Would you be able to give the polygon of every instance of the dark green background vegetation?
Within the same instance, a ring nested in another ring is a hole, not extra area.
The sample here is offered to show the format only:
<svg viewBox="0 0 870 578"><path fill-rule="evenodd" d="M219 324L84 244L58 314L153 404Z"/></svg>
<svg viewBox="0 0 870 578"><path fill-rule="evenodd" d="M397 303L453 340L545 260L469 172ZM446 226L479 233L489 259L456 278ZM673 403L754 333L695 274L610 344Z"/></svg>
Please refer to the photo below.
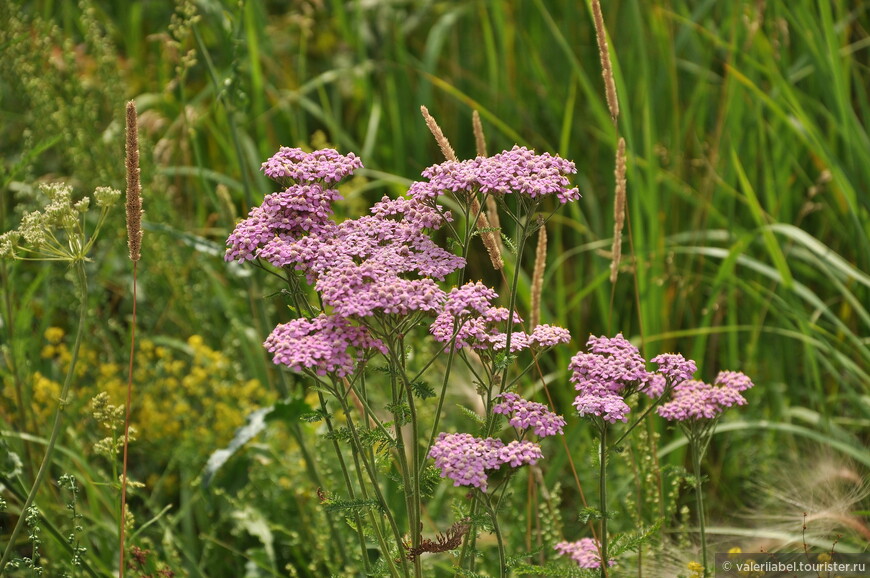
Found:
<svg viewBox="0 0 870 578"><path fill-rule="evenodd" d="M145 226L140 273L139 330L144 336L176 347L194 333L235 362L241 379L257 378L271 391L304 398L304 382L276 371L260 344L275 323L288 319L276 284L258 270L224 264L223 243L237 220L274 188L258 166L280 146L329 147L361 155L366 168L342 189L347 200L336 207L339 216L357 216L384 194L397 196L425 167L443 160L419 113L423 104L433 113L461 158L474 157L471 111L480 112L491 154L518 144L574 160L582 198L552 220L541 321L566 326L576 340L544 360L543 371L560 412L572 415L566 364L590 334L625 333L647 356L676 350L698 361L700 378L711 380L720 369L742 370L754 379L748 406L726 416L707 456L710 531L733 536L750 524L732 517L745 509L764 516L758 533L771 539L801 535L801 514L775 521L785 510L760 489L767 484L782 487L781 471L809 470L830 458L863 479L870 466L870 137L870 3L844 0L739 1L611 0L603 2L621 107L618 131L628 142L628 226L618 284L608 283L613 219L614 156L617 134L607 112L592 21L586 2L553 0L501 1L388 1L196 2L192 11L168 2L0 2L0 230L14 229L22 212L36 208L36 183L64 180L86 195L100 184L124 189L123 103L135 99L140 115ZM292 424L236 460L216 491L195 484L204 462L180 457L170 464L181 480L177 493L165 494L174 507L142 534L160 558L193 576L242 576L246 558L265 575L293 564L301 575L321 576L322 567L305 568L325 540L299 539L305 524L324 529L309 471L283 463L276 445L283 439L297 456L306 430ZM75 323L63 270L17 262L3 269L2 351L27 373L40 370L44 328ZM125 361L132 301L121 210L90 263L95 325L92 347L106 360ZM616 532L659 515L644 499L643 457L650 454L674 469L686 462L679 432L655 425L660 441L627 441L629 457L615 465L613 504L636 500L638 511L611 522ZM583 534L575 515L580 503L560 445L551 444L544 469L547 485L562 484L562 533L570 539ZM867 501L851 504L841 523L820 527L819 544L844 533L843 549L866 549ZM588 425L570 416L567 435L585 487L595 484L595 467L583 467L594 447ZM91 508L94 559L96 568L111 568L111 508ZM469 272L501 289L481 246ZM692 518L675 512L665 523L664 541L692 526ZM140 496L134 503L140 523L149 520L166 505ZM440 495L429 514L449 526L448 499ZM272 532L273 557L257 523L238 521L249 511ZM2 430L40 436L40 424L9 423ZM86 478L80 460L66 455L58 466ZM525 525L517 523L512 553L523 552ZM529 310L528 277L521 279L520 313ZM63 442L73 457L87 453L74 437ZM0 373L6 386L15 378L0 358ZM148 424L139 424L141 440L148 440ZM19 412L5 400L4 415Z"/></svg>

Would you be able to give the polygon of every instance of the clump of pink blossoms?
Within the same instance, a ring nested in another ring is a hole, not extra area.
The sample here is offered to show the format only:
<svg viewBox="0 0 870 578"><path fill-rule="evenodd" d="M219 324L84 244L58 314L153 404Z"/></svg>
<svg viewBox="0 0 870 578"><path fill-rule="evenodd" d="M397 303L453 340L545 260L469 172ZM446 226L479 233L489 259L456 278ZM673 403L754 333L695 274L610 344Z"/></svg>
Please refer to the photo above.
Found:
<svg viewBox="0 0 870 578"><path fill-rule="evenodd" d="M455 486L473 486L486 493L488 485L487 473L500 469L504 464L514 468L529 464L534 464L543 457L540 446L532 442L514 440L507 444L496 438L481 439L465 433L442 433L438 437L429 452L429 457L434 459L436 467L441 470L441 477L453 479Z"/></svg>
<svg viewBox="0 0 870 578"><path fill-rule="evenodd" d="M492 306L492 302L499 296L494 290L480 282L469 282L461 287L452 289L447 296L444 306L430 327L430 332L436 340L442 343L449 343L453 339L453 348L457 350L467 346L479 350L486 349L500 351L505 349L508 334L501 328L508 322L509 314L508 308ZM518 330L511 333L511 353L534 347L546 348L570 341L570 334L566 329L549 325L539 325L529 334ZM521 323L521 319L515 312L511 321Z"/></svg>
<svg viewBox="0 0 870 578"><path fill-rule="evenodd" d="M580 568L589 569L596 569L601 567L601 561L600 546L597 540L590 538L583 538L574 542L563 541L556 544L553 548L561 555L568 556L577 563ZM612 559L608 561L608 566L613 566L617 563Z"/></svg>
<svg viewBox="0 0 870 578"><path fill-rule="evenodd" d="M612 338L590 336L587 345L587 352L580 352L572 358L568 368L572 370L571 381L579 393L573 404L581 416L589 415L601 418L610 423L618 421L627 422L627 414L631 411L624 398L638 391L652 397L659 397L668 389L690 378L696 372L696 364L678 354L662 354L651 360L658 365L658 372L651 372L646 369L646 364L638 349L623 337L621 333Z"/></svg>
<svg viewBox="0 0 870 578"><path fill-rule="evenodd" d="M493 413L509 416L509 424L519 430L524 430L532 429L535 434L540 437L562 434L566 423L563 417L551 411L543 404L526 400L514 393L508 392L498 396L502 401L492 407Z"/></svg>
<svg viewBox="0 0 870 578"><path fill-rule="evenodd" d="M748 376L740 372L722 371L718 375L712 385L696 380L690 380L684 381L673 388L673 398L656 409L657 413L662 417L670 421L688 422L715 419L726 409L735 405L745 405L748 401L740 394L754 385Z"/></svg>

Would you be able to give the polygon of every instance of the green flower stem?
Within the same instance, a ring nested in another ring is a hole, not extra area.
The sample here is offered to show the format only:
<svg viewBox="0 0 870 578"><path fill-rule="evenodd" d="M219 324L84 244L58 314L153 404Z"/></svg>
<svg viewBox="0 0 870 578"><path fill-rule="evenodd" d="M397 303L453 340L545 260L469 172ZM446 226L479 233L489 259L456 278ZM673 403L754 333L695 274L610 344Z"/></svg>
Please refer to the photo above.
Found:
<svg viewBox="0 0 870 578"><path fill-rule="evenodd" d="M331 435L333 447L339 462L340 467L350 499L355 499L355 495L349 472L337 440ZM370 570L365 537L362 526L362 522L358 514L354 513L354 518L357 533L360 544L361 555L367 574ZM328 432L332 434L334 430L331 420L328 416L326 403L322 393L318 391L318 396L321 409L323 413ZM382 540L379 531L377 536ZM386 546L382 543L382 547Z"/></svg>
<svg viewBox="0 0 870 578"><path fill-rule="evenodd" d="M426 452L423 457L428 456L438 431L441 414L446 396L446 390L448 385L450 373L455 355L455 348L452 346L453 342L450 342L450 347L448 351L447 368L444 374L441 390L434 416L433 425L428 441ZM421 463L420 470L421 472L424 466Z"/></svg>
<svg viewBox="0 0 870 578"><path fill-rule="evenodd" d="M304 441L301 429L298 423L293 423L289 428L291 434L297 443L302 454L306 469L310 477L319 487L323 487L323 482L319 472L316 468L316 462L310 453ZM338 554L341 569L346 565L347 557L343 541L341 540L331 517L326 515L326 518L333 545ZM361 544L363 552L365 552L365 538L361 534L362 540ZM368 571L368 557L364 555L364 562Z"/></svg>
<svg viewBox="0 0 870 578"><path fill-rule="evenodd" d="M399 374L402 380L405 393L409 407L411 432L411 458L412 466L408 472L411 482L411 487L406 486L406 492L411 489L411 502L412 508L410 512L409 519L412 547L416 548L420 544L422 524L422 505L420 493L420 475L421 469L420 446L418 418L411 384L408 380L404 360L404 340L400 337L398 341L398 351L403 353L398 360L401 370ZM415 576L422 577L422 567L420 557L416 556L414 560Z"/></svg>
<svg viewBox="0 0 870 578"><path fill-rule="evenodd" d="M514 314L517 298L517 291L521 267L521 260L530 226L529 219L521 225L517 247L516 257L509 299L509 312L505 350L505 355L510 355L510 347L513 322L515 318ZM476 538L476 531L470 531L464 540L457 567L461 568L470 545ZM487 410L488 418L484 437L491 436L495 421L489 413L489 407L491 399L491 394L487 403ZM497 541L501 542L502 538L496 519L494 510L491 514L493 521L493 528L496 534ZM502 371L499 393L503 392L507 384L507 369ZM472 519L477 512L478 501L475 501L472 505L470 514ZM469 570L473 571L475 559L472 557ZM529 218L534 210L533 206L529 213Z"/></svg>
<svg viewBox="0 0 870 578"><path fill-rule="evenodd" d="M412 543L415 548L419 543L419 533L418 528L419 512L416 508L419 502L415 495L415 489L408 463L401 423L402 416L397 411L393 412L394 425L396 444L396 454L404 488L404 494ZM402 365L396 355L397 348L401 346L401 342L392 341L388 346L391 367L390 376L392 395L392 403L397 406L400 402L402 397L398 385L396 377L402 374ZM419 557L415 557L415 575L420 576L420 570ZM403 547L400 538L398 544L401 553ZM412 440L412 444L416 445L415 440ZM373 485L377 481L373 479ZM414 479L418 478L415 474Z"/></svg>
<svg viewBox="0 0 870 578"><path fill-rule="evenodd" d="M704 578L708 576L707 551L705 524L705 513L703 497L701 471L701 461L706 450L710 438L709 433L712 428L712 423L706 424L692 423L683 426L688 439L693 465L693 471L696 482L695 490L697 515L701 541L701 553Z"/></svg>
<svg viewBox="0 0 870 578"><path fill-rule="evenodd" d="M507 574L507 568L506 555L503 538L498 521L496 508L493 507L490 496L482 492L476 492L491 518L493 523L493 527L497 542L499 561L499 577L504 578Z"/></svg>
<svg viewBox="0 0 870 578"><path fill-rule="evenodd" d="M699 450L696 446L696 443L691 443L691 448L694 472L696 479L696 494L697 514L701 539L701 550L703 570L703 576L708 576L707 555L707 549L705 527L705 519L703 499L703 493L701 487L701 470L700 466L701 458Z"/></svg>
<svg viewBox="0 0 870 578"><path fill-rule="evenodd" d="M394 536L399 554L403 554L402 536L394 517L389 509L379 485L377 472L373 465L367 459L355 425L350 416L352 411L345 399L339 397L345 417L346 423L351 434L353 455L361 491L364 499L368 500L368 493L362 475L362 470L364 469L370 481L378 503L388 521ZM388 546L381 534L380 528L375 522L373 513L370 512L374 528L379 540L384 556L391 568L391 572L396 573ZM406 557L400 556L403 576L409 576ZM361 461L363 468L359 468Z"/></svg>
<svg viewBox="0 0 870 578"><path fill-rule="evenodd" d="M521 227L517 248L516 258L513 277L511 286L509 302L506 340L504 352L506 356L510 356L510 349L512 333L512 328L515 318L515 310L517 298L517 291L521 268L521 260L529 230L529 223L533 210L529 214L525 222ZM507 378L508 372L506 369L502 371L499 393L503 393L507 385Z"/></svg>
<svg viewBox="0 0 870 578"><path fill-rule="evenodd" d="M22 514L16 523L0 561L0 575L2 575L12 553L18 536L22 530L26 511L31 507L48 471L56 444L61 430L67 398L74 376L80 348L82 342L87 320L88 287L85 269L84 260L80 259L72 263L80 300L79 319L76 335L67 372L59 399L53 426L43 459L32 486L21 509Z"/></svg>
<svg viewBox="0 0 870 578"><path fill-rule="evenodd" d="M607 449L607 433L608 427L605 421L601 418L600 431L600 451L599 458L600 462L599 485L599 492L601 516L600 557L601 557L600 570L600 574L602 578L606 578L607 574L608 546L608 523L607 502L606 479Z"/></svg>

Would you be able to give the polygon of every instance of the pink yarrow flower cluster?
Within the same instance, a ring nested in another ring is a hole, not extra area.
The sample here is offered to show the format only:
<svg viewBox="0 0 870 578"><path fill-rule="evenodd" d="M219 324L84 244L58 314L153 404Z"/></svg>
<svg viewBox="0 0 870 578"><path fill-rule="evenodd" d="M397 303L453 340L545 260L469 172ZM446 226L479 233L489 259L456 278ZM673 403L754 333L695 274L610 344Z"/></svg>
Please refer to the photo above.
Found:
<svg viewBox="0 0 870 578"><path fill-rule="evenodd" d="M543 404L526 400L515 393L509 392L500 395L501 401L493 406L493 413L509 416L509 424L520 430L532 429L535 434L540 437L562 434L566 422L563 417L551 411Z"/></svg>
<svg viewBox="0 0 870 578"><path fill-rule="evenodd" d="M528 464L534 464L543 457L540 446L530 441L513 441L507 444L496 438L481 439L465 433L445 433L441 432L429 451L429 457L434 459L436 467L441 470L441 477L453 479L455 486L473 486L486 493L488 485L487 472L498 470L505 464L515 468Z"/></svg>
<svg viewBox="0 0 870 578"><path fill-rule="evenodd" d="M498 324L507 322L509 315L508 308L492 306L492 302L499 296L494 290L480 282L469 282L461 287L452 289L448 294L443 308L429 328L436 341L447 344L452 338L454 350L469 347L480 349L488 348L492 337L498 334ZM515 313L514 320L520 321Z"/></svg>
<svg viewBox="0 0 870 578"><path fill-rule="evenodd" d="M590 415L600 417L612 424L619 420L626 422L630 409L624 399L638 390L650 397L657 398L677 385L691 379L697 369L695 362L677 354L668 353L656 356L651 361L657 365L657 372L647 371L645 362L638 349L618 333L614 338L591 336L587 343L587 352L580 352L572 358L569 368L573 371L571 381L580 393L575 399L574 405L581 416Z"/></svg>
<svg viewBox="0 0 870 578"><path fill-rule="evenodd" d="M437 311L444 302L445 295L436 282L465 264L463 259L436 245L426 231L448 220L448 215L409 199L392 200L386 197L372 208L372 214L335 224L316 233L297 239L277 239L260 253L276 266L291 266L306 273L307 278L321 295L325 304L331 306L339 315L364 317L379 313L406 315L414 311Z"/></svg>
<svg viewBox="0 0 870 578"><path fill-rule="evenodd" d="M357 358L347 352L350 347L362 352L370 347L386 353L385 347L379 340L372 338L364 327L352 325L348 320L339 317L322 314L314 319L301 318L277 326L264 343L265 348L272 354L274 362L288 367L296 371L311 370L322 376L334 371L338 376L347 375L353 371Z"/></svg>
<svg viewBox="0 0 870 578"><path fill-rule="evenodd" d="M745 405L748 401L740 394L754 385L749 377L740 372L721 371L712 385L696 380L690 380L684 381L674 386L672 399L657 408L657 413L662 417L670 421L691 422L715 419L727 408L737 405Z"/></svg>
<svg viewBox="0 0 870 578"><path fill-rule="evenodd" d="M658 372L654 374L650 382L644 390L645 394L653 398L658 398L675 385L692 378L697 369L696 363L692 360L687 359L680 354L666 353L652 358L651 362L657 364L658 368Z"/></svg>
<svg viewBox="0 0 870 578"><path fill-rule="evenodd" d="M374 314L405 315L418 311L438 311L446 297L436 282L465 264L464 260L437 246L426 232L450 219L449 211L410 199L393 200L385 197L371 209L371 215L338 223L333 222L331 204L341 196L330 188L363 165L354 154L342 155L331 149L306 153L300 149L283 147L262 166L264 173L287 189L267 196L261 206L252 209L247 219L240 222L228 239L227 260L243 261L261 259L277 267L290 267L304 272L309 283L313 283L324 304L332 309L331 315L309 320L299 320L277 327L265 344L277 362L295 370L310 369L322 374L332 372L343 375L353 370L354 358L346 349L383 348L382 344L353 322Z"/></svg>
<svg viewBox="0 0 870 578"><path fill-rule="evenodd" d="M453 346L456 350L466 347L480 349L505 350L508 334L500 329L508 321L509 313L508 308L492 306L494 301L499 295L492 289L480 282L469 282L461 287L452 289L447 296L444 306L430 327L430 332L438 342L446 343L455 338ZM550 347L570 341L570 333L566 329L549 325L539 325L529 334L522 332L511 332L511 353L534 347ZM521 319L515 312L512 319L516 323L522 323Z"/></svg>
<svg viewBox="0 0 870 578"><path fill-rule="evenodd" d="M574 163L546 153L539 155L525 147L515 146L510 150L491 156L462 161L449 161L427 168L422 174L430 181L414 183L408 193L414 198L432 199L447 192L472 194L477 193L522 194L534 199L554 194L561 204L580 199L579 190L571 187L567 175L577 173Z"/></svg>
<svg viewBox="0 0 870 578"><path fill-rule="evenodd" d="M599 544L594 538L583 538L574 542L565 541L555 544L554 549L561 555L568 556L577 563L580 568L589 569L596 569L601 567L601 557ZM617 563L612 559L608 561L608 566L613 566Z"/></svg>
<svg viewBox="0 0 870 578"><path fill-rule="evenodd" d="M351 153L345 156L330 148L309 153L297 148L281 147L280 151L261 165L264 174L284 186L285 190L266 196L262 205L251 209L247 218L238 223L227 241L228 247L225 257L226 261L249 261L261 256L260 252L276 239L286 240L297 239L305 235L319 232L331 224L332 202L341 198L339 192L330 187L347 177L356 169L362 167L361 160Z"/></svg>
<svg viewBox="0 0 870 578"><path fill-rule="evenodd" d="M653 380L653 374L647 371L645 363L637 348L625 339L621 333L612 338L590 336L587 345L587 353L581 352L572 357L569 367L572 371L571 381L579 392L573 404L581 416L590 415L597 416L613 424L618 420L626 421L630 409L623 399L635 391L643 391Z"/></svg>
<svg viewBox="0 0 870 578"><path fill-rule="evenodd" d="M298 148L280 147L279 151L262 164L261 169L266 176L285 186L296 183L309 182L318 182L328 184L336 184L363 166L361 160L352 153L342 155L333 149L323 149L308 153Z"/></svg>

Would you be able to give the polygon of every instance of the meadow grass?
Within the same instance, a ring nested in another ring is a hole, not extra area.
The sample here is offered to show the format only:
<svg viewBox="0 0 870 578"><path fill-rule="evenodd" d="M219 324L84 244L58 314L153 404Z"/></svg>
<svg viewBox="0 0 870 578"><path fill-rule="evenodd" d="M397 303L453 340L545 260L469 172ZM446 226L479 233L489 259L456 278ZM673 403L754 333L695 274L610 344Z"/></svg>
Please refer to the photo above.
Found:
<svg viewBox="0 0 870 578"><path fill-rule="evenodd" d="M540 319L570 329L575 341L542 360L535 398L544 402L543 382L561 414L574 415L566 367L587 336L624 332L647 357L676 350L698 361L700 377L711 380L721 368L739 369L754 378L749 405L720 422L704 462L708 522L722 544L756 545L764 537L801 536L800 514L791 526L761 518L753 538L742 536L731 513L772 508L764 491L784 462L811 469L817 452L848 458L846 469L867 476L870 415L870 179L867 2L627 0L603 5L621 113L616 128L608 113L589 1L364 3L327 0L295 3L285 10L260 2L135 3L123 11L111 2L4 1L0 13L0 115L0 231L9 230L38 203L35 182L65 180L87 195L96 186L123 183L123 106L133 98L139 111L145 210L137 333L164 348L166 367L182 359L210 371L187 340L195 334L228 361L219 383L258 381L262 404L289 397L317 407L302 378L275 368L260 345L286 310L280 287L271 277L223 261L224 241L236 222L273 189L258 167L278 146L333 147L362 156L366 168L342 187L339 217L356 217L383 194L398 195L428 166L443 159L418 110L427 106L462 160L476 155L471 113L480 113L490 154L519 144L573 159L582 198L550 220ZM313 442L315 425L276 418L225 464L207 490L199 484L205 460L193 438L197 421L184 421L176 453L148 466L149 425L135 422L146 394L134 393L134 422L141 438L131 445L131 475L149 475L152 490L130 497L138 521L128 540L152 551L151 557L190 576L259 575L341 575L359 545L343 514L326 514L315 492L341 475L327 442ZM48 327L77 328L63 274L21 262L1 262L3 437L24 464L2 469L9 515L0 519L3 546L36 471L49 433L33 384L35 371L57 380L63 363L41 355ZM626 439L623 453L611 459L610 507L635 502L635 510L609 521L614 534L667 517L659 542L685 553L693 548L694 522L680 508L692 502L685 438L675 429L652 425ZM132 271L125 259L123 221L116 215L89 264L92 357L81 360L98 382L99 367L127 359ZM539 491L533 474L516 499L563 512L537 534L588 535L576 515L599 482L593 431L576 417L565 428L582 490L575 483L561 445L549 444ZM95 465L89 437L72 428L60 440L54 469L77 476L91 549L85 559L101 575L112 572L117 515L104 464ZM533 251L519 264L507 253L504 278L493 270L481 242L473 240L469 272L504 293L518 267L517 309L526 313L532 305ZM619 135L627 141L627 219L618 282L609 283L613 225L614 157ZM524 512L508 530L509 556L534 549L534 516ZM60 527L63 502L56 486L38 496L47 527ZM438 528L448 524L451 493L440 486L426 508ZM825 527L813 543L830 543L838 530L846 533L841 549L860 548L860 534ZM866 526L866 495L851 506L853 517ZM467 427L468 419L451 413L446 426ZM434 564L447 576L451 562L443 553ZM73 402L84 421L88 399ZM386 502L401 507L405 498L395 493ZM63 539L41 546L63 552ZM553 560L549 550L526 561ZM656 575L640 562L635 575ZM220 450L227 437L207 441Z"/></svg>

